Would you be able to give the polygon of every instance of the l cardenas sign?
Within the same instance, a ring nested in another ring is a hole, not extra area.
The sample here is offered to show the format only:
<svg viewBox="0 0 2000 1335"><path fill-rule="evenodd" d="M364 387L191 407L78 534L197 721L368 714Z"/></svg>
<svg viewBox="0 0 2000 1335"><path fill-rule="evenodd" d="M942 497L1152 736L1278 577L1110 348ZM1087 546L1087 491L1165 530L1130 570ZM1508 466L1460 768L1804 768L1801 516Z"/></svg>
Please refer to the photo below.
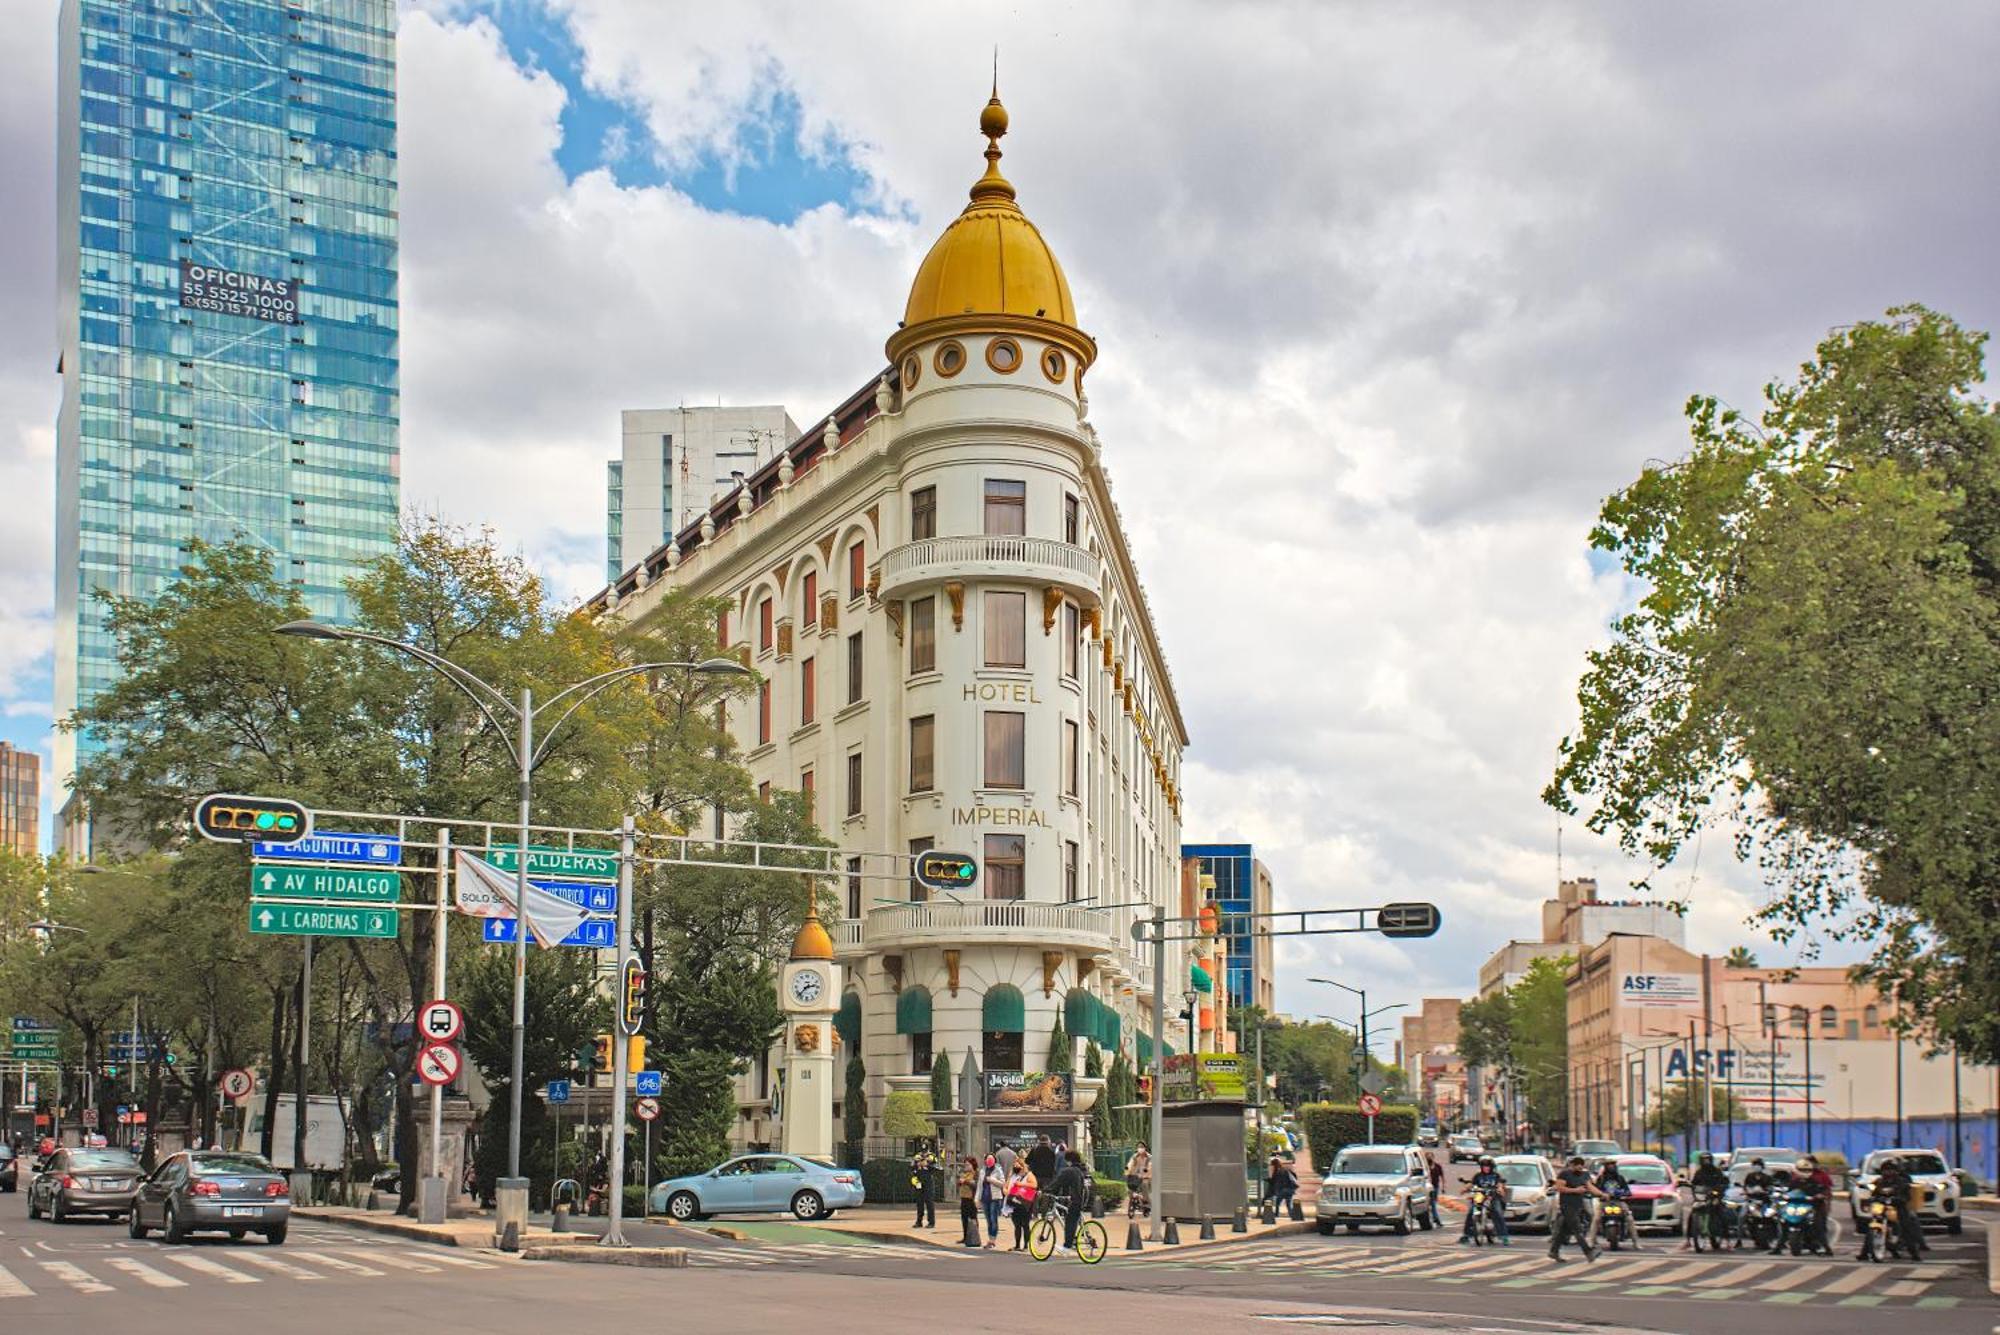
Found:
<svg viewBox="0 0 2000 1335"><path fill-rule="evenodd" d="M1699 1006L1701 999L1701 980L1699 974L1683 973L1628 973L1621 976L1619 1000L1622 1005L1649 1008L1681 1009Z"/></svg>

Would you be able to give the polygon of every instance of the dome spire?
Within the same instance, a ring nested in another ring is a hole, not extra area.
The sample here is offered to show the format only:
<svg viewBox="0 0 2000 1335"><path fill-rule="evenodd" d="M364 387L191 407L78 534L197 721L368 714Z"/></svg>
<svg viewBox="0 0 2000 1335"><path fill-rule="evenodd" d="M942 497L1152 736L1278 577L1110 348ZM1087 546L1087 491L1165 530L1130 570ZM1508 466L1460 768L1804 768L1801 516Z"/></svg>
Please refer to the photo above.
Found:
<svg viewBox="0 0 2000 1335"><path fill-rule="evenodd" d="M1010 205L1016 196L1014 187L1000 172L998 164L1002 155L998 140L1005 135L1008 127L1008 115L997 93L997 45L995 49L993 90L989 102L982 110L979 122L980 132L988 138L988 147L983 151L988 164L985 173L971 188L970 197L973 204Z"/></svg>

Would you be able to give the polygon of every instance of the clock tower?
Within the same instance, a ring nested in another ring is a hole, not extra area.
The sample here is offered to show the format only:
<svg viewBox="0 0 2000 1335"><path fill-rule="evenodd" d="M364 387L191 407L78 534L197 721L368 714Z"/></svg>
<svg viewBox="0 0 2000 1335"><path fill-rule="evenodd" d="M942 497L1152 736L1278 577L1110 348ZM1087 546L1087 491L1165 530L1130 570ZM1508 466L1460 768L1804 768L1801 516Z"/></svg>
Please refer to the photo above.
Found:
<svg viewBox="0 0 2000 1335"><path fill-rule="evenodd" d="M787 1016L782 1150L792 1154L831 1158L834 1150L833 1105L837 1076L832 1024L841 996L840 968L834 961L832 940L809 903L808 914L797 935L780 978L781 1000Z"/></svg>

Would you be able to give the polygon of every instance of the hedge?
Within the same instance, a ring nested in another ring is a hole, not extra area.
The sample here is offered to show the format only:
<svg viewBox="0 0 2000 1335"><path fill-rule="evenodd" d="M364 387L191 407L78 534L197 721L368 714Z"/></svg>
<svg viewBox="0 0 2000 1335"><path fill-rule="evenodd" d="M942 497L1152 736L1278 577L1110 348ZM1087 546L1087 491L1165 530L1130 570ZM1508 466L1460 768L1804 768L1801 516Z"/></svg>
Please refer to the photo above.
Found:
<svg viewBox="0 0 2000 1335"><path fill-rule="evenodd" d="M867 1159L861 1170L868 1204L915 1203L920 1189L912 1182L914 1175L909 1159L886 1157ZM938 1199L943 1199L947 1186L955 1193L955 1179L942 1172L936 1176Z"/></svg>
<svg viewBox="0 0 2000 1335"><path fill-rule="evenodd" d="M1368 1119L1361 1114L1356 1104L1306 1104L1299 1111L1299 1117L1315 1166L1324 1171L1340 1148L1351 1144L1366 1143L1368 1139ZM1384 1106L1375 1119L1375 1144L1415 1144L1418 1110L1413 1105Z"/></svg>
<svg viewBox="0 0 2000 1335"><path fill-rule="evenodd" d="M1093 1175L1093 1184L1098 1198L1106 1210L1114 1210L1123 1204L1127 1193L1127 1188L1123 1180L1099 1175Z"/></svg>

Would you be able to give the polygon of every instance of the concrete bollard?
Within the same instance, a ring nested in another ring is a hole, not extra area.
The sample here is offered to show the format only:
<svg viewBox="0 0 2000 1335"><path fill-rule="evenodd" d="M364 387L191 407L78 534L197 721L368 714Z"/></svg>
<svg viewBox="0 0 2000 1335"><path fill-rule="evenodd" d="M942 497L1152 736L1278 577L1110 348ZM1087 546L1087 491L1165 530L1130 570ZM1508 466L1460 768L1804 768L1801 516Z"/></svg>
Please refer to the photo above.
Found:
<svg viewBox="0 0 2000 1335"><path fill-rule="evenodd" d="M1128 1222L1128 1232L1125 1250L1129 1252L1136 1252L1144 1250L1143 1233L1136 1219Z"/></svg>
<svg viewBox="0 0 2000 1335"><path fill-rule="evenodd" d="M520 1250L519 1232L517 1223L510 1221L504 1226L499 1242L499 1251L514 1253Z"/></svg>
<svg viewBox="0 0 2000 1335"><path fill-rule="evenodd" d="M368 1194L366 1200L366 1209L372 1212L381 1209L377 1192L371 1189Z"/></svg>
<svg viewBox="0 0 2000 1335"><path fill-rule="evenodd" d="M981 1244L979 1233L980 1224L976 1216L962 1216L962 1245L967 1248L978 1248Z"/></svg>
<svg viewBox="0 0 2000 1335"><path fill-rule="evenodd" d="M1239 1206L1233 1216L1231 1224L1231 1232L1238 1234L1248 1233L1247 1219L1247 1212L1245 1207Z"/></svg>
<svg viewBox="0 0 2000 1335"><path fill-rule="evenodd" d="M1162 1243L1169 1246L1179 1245L1180 1241L1176 1219L1169 1217L1165 1221Z"/></svg>
<svg viewBox="0 0 2000 1335"><path fill-rule="evenodd" d="M568 1231L569 1208L567 1204L559 1203L552 1208L552 1218L551 1231L555 1233L564 1233Z"/></svg>
<svg viewBox="0 0 2000 1335"><path fill-rule="evenodd" d="M1089 1212L1090 1217L1100 1219L1104 1217L1104 1207L1102 1197L1100 1193L1093 1191L1090 1196Z"/></svg>
<svg viewBox="0 0 2000 1335"><path fill-rule="evenodd" d="M1304 1217L1302 1206L1295 1197L1289 1203L1289 1218L1293 1221L1302 1221Z"/></svg>
<svg viewBox="0 0 2000 1335"><path fill-rule="evenodd" d="M1277 1219L1277 1210L1275 1198L1266 1198L1260 1209L1260 1222L1266 1226L1275 1224Z"/></svg>
<svg viewBox="0 0 2000 1335"><path fill-rule="evenodd" d="M1205 1215L1201 1221L1199 1240L1204 1241L1215 1240L1216 1234L1213 1219Z"/></svg>

